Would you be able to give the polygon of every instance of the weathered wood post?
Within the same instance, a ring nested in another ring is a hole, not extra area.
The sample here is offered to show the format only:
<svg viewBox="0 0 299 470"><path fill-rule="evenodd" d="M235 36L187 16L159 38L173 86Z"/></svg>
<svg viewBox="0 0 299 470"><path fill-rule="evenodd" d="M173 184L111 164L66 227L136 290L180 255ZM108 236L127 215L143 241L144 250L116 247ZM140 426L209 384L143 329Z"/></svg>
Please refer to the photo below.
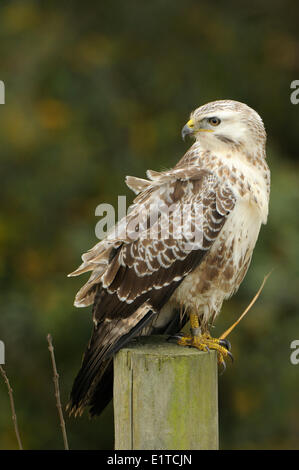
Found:
<svg viewBox="0 0 299 470"><path fill-rule="evenodd" d="M115 433L115 449L159 450L218 449L218 384L217 359L215 351L204 352L170 343L162 336L152 336L132 342L127 346L118 352L114 360L114 399Z"/></svg>

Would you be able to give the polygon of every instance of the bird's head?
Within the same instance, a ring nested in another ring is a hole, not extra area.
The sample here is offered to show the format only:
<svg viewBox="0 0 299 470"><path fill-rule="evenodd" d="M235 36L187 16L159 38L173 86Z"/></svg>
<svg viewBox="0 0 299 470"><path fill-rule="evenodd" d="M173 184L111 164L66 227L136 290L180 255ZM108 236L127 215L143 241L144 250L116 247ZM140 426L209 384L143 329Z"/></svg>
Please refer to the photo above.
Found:
<svg viewBox="0 0 299 470"><path fill-rule="evenodd" d="M245 104L240 102L229 100L220 100L211 102L196 109L191 115L189 120L182 130L182 135L183 139L188 135L193 136L204 148L216 150L228 146L232 149L242 149L251 153L260 148L265 146L266 138L266 134L262 119L258 113Z"/></svg>

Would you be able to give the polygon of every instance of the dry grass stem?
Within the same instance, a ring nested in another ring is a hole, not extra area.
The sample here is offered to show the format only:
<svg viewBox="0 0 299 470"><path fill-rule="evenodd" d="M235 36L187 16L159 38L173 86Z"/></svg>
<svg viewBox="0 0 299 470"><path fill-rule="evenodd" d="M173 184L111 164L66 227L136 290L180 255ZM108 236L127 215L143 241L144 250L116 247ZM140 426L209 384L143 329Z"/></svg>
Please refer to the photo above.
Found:
<svg viewBox="0 0 299 470"><path fill-rule="evenodd" d="M65 450L69 450L68 442L65 423L63 415L62 407L60 398L59 383L59 375L57 371L55 358L53 345L52 342L52 338L50 334L48 334L47 339L49 346L48 348L50 352L52 364L53 372L54 373L53 378L55 390L56 404L58 411L60 423L62 431L64 446Z"/></svg>
<svg viewBox="0 0 299 470"><path fill-rule="evenodd" d="M18 428L17 417L16 415L14 402L13 395L13 390L10 385L10 383L5 371L1 365L0 366L0 372L7 386L11 409L12 414L12 418L14 426L16 436L19 448L19 450L23 450L23 448Z"/></svg>
<svg viewBox="0 0 299 470"><path fill-rule="evenodd" d="M236 322L221 335L219 339L225 339L233 330L239 323L242 319L248 312L252 307L260 295L262 291L267 280L272 272L272 271L265 276L261 285L258 291L247 307Z"/></svg>

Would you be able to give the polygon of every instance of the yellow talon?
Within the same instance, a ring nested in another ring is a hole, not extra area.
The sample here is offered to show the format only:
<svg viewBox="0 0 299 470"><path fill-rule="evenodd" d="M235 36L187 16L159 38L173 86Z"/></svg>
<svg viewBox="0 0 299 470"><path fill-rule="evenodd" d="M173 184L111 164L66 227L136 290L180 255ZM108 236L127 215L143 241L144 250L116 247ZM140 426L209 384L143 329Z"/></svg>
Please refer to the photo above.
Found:
<svg viewBox="0 0 299 470"><path fill-rule="evenodd" d="M209 333L200 333L200 329L198 317L196 314L190 314L190 319L191 329L192 335L188 336L188 335L180 337L177 344L184 346L192 346L202 351L208 351L212 349L217 351L218 364L221 364L224 369L226 368L225 362L225 358L229 357L233 359L225 340L214 338L213 339Z"/></svg>

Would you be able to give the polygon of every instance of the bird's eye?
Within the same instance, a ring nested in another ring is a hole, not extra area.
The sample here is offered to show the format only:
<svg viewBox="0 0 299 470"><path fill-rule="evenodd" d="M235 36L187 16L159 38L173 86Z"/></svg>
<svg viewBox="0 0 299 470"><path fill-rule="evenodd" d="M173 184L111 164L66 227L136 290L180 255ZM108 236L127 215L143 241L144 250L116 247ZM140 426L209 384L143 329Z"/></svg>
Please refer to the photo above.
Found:
<svg viewBox="0 0 299 470"><path fill-rule="evenodd" d="M218 118L216 117L212 117L208 119L209 124L211 124L213 126L218 126L221 122L222 121Z"/></svg>

